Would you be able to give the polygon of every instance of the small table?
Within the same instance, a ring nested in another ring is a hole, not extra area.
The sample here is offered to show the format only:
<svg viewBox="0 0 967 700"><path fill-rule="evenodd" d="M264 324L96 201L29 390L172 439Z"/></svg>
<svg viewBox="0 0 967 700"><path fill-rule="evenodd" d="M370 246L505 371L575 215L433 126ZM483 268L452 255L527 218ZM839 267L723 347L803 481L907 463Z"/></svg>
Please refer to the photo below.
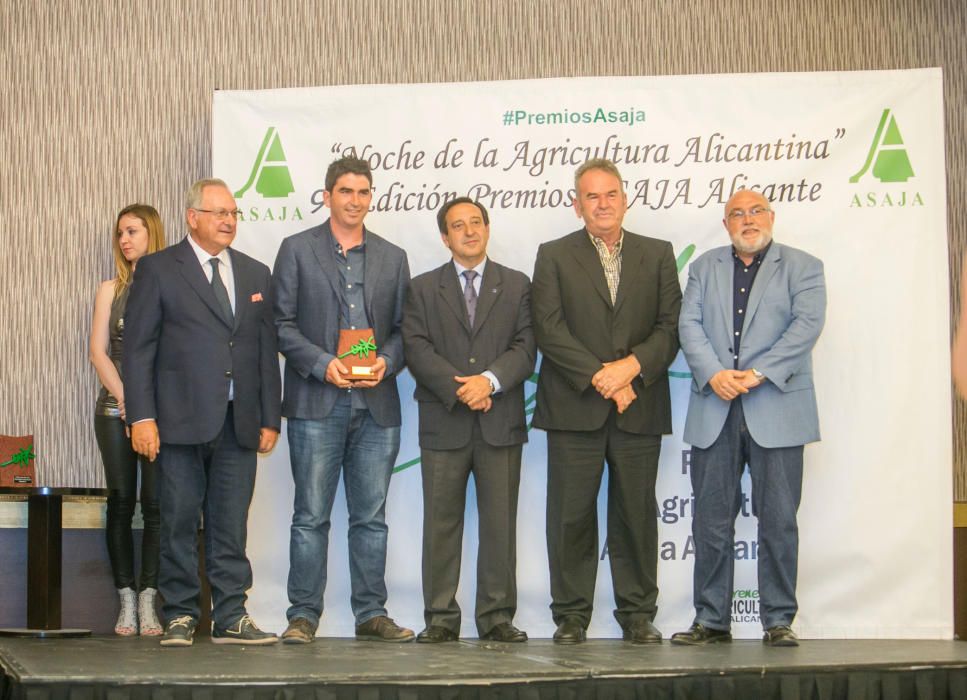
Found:
<svg viewBox="0 0 967 700"><path fill-rule="evenodd" d="M28 503L27 624L27 628L0 628L0 636L61 637L89 636L91 632L85 629L61 629L62 557L62 505L64 496L107 496L108 490L99 488L62 487L0 487L0 494L27 496Z"/></svg>

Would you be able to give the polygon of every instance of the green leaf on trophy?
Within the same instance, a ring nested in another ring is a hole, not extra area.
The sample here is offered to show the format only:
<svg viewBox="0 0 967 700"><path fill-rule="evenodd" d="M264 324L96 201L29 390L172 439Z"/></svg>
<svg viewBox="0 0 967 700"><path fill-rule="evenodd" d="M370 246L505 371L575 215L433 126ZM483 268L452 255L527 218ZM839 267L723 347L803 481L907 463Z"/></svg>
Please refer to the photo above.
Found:
<svg viewBox="0 0 967 700"><path fill-rule="evenodd" d="M371 351L375 352L377 348L373 335L370 338L361 340L355 344L351 346L349 350L337 356L340 359L349 355L354 355L360 358L368 358L368 356Z"/></svg>
<svg viewBox="0 0 967 700"><path fill-rule="evenodd" d="M36 457L33 451L33 444L20 450L13 455L10 460L0 463L0 467L4 467L12 465L18 465L25 467L30 463L28 462Z"/></svg>

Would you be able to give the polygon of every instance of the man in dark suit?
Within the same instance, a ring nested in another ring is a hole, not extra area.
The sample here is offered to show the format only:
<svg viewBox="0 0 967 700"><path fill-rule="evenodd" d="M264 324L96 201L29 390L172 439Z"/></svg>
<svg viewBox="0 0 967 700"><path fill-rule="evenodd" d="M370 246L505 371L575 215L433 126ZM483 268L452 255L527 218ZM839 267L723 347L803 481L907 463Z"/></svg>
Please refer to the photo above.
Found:
<svg viewBox="0 0 967 700"><path fill-rule="evenodd" d="M470 474L474 474L479 522L476 603L475 617L480 638L504 642L525 642L528 636L511 623L516 611L516 522L522 448L528 437L524 409L524 383L533 371L536 352L529 310L529 281L525 275L488 259L489 220L486 208L465 196L447 202L436 215L443 242L453 254L451 261L412 280L404 311L403 338L407 364L417 383L414 397L419 403L419 433L424 504L423 535L423 588L426 626L416 641L430 643L458 640L461 613L455 597L459 581L466 489Z"/></svg>
<svg viewBox="0 0 967 700"><path fill-rule="evenodd" d="M681 295L671 243L626 232L621 225L628 204L619 172L611 161L593 158L576 171L574 208L586 227L538 248L532 291L532 315L538 347L543 352L534 425L547 431L548 451L547 533L555 643L572 644L584 641L592 612L598 553L596 502L605 460L609 466L608 545L616 605L615 616L623 630L624 639L638 644L661 642L661 633L653 626L657 597L657 529L655 491L661 436L672 431L667 369L678 351L677 326Z"/></svg>
<svg viewBox="0 0 967 700"><path fill-rule="evenodd" d="M200 613L197 538L200 516L204 512L206 571L212 593L213 642L230 644L270 644L278 638L259 629L245 611L246 592L252 583L251 567L246 555L247 519L256 477L256 452L269 452L275 444L280 430L280 381L275 330L272 323L269 268L229 247L235 236L238 210L229 188L219 179L198 180L188 192L187 222L190 234L180 243L139 261L127 305L123 360L127 416L135 451L153 461L160 453L159 494L161 516L160 589L167 624L161 645L190 646Z"/></svg>
<svg viewBox="0 0 967 700"><path fill-rule="evenodd" d="M344 477L349 518L349 565L356 639L395 642L412 641L413 631L396 625L386 612L385 566L388 529L385 522L385 506L391 475L400 446L401 413L396 376L405 366L400 328L409 272L405 251L363 227L372 198L372 177L367 161L347 156L331 163L327 171L323 198L332 215L325 223L284 239L277 256L273 280L275 314L280 350L285 357L283 414L288 418L287 431L295 490L294 512L291 526L288 626L282 636L284 643L311 643L321 617L326 580L330 514L341 473ZM372 379L350 380L347 367L337 355L340 331L372 329L377 350Z"/></svg>

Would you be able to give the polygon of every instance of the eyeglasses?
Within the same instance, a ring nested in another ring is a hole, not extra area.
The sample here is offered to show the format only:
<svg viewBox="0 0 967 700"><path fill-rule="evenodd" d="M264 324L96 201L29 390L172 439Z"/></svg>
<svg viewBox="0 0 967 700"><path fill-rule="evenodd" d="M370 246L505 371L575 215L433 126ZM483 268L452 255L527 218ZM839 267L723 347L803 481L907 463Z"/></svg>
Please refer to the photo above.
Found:
<svg viewBox="0 0 967 700"><path fill-rule="evenodd" d="M218 221L224 221L230 218L237 220L240 218L242 212L240 209L228 210L221 208L213 210L200 208L192 208L196 211L208 213L212 214Z"/></svg>
<svg viewBox="0 0 967 700"><path fill-rule="evenodd" d="M729 212L727 216L728 220L736 221L745 218L747 215L753 218L758 217L771 211L771 209L765 207L757 206L751 209L747 212L741 209L736 209Z"/></svg>

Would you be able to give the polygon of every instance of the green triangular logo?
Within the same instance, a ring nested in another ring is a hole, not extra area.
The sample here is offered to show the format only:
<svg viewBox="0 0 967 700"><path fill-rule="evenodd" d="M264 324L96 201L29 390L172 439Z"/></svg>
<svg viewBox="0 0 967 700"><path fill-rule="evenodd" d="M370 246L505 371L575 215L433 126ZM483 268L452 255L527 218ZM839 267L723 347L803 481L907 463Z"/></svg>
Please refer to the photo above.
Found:
<svg viewBox="0 0 967 700"><path fill-rule="evenodd" d="M884 183L905 182L915 175L895 118L888 107L883 110L880 121L875 133L865 162L861 169L848 180L855 184L872 166L872 175Z"/></svg>
<svg viewBox="0 0 967 700"><path fill-rule="evenodd" d="M257 192L266 198L282 198L287 197L295 190L293 185L279 134L275 127L269 127L266 132L247 181L244 186L234 193L235 197L240 198L254 185Z"/></svg>

